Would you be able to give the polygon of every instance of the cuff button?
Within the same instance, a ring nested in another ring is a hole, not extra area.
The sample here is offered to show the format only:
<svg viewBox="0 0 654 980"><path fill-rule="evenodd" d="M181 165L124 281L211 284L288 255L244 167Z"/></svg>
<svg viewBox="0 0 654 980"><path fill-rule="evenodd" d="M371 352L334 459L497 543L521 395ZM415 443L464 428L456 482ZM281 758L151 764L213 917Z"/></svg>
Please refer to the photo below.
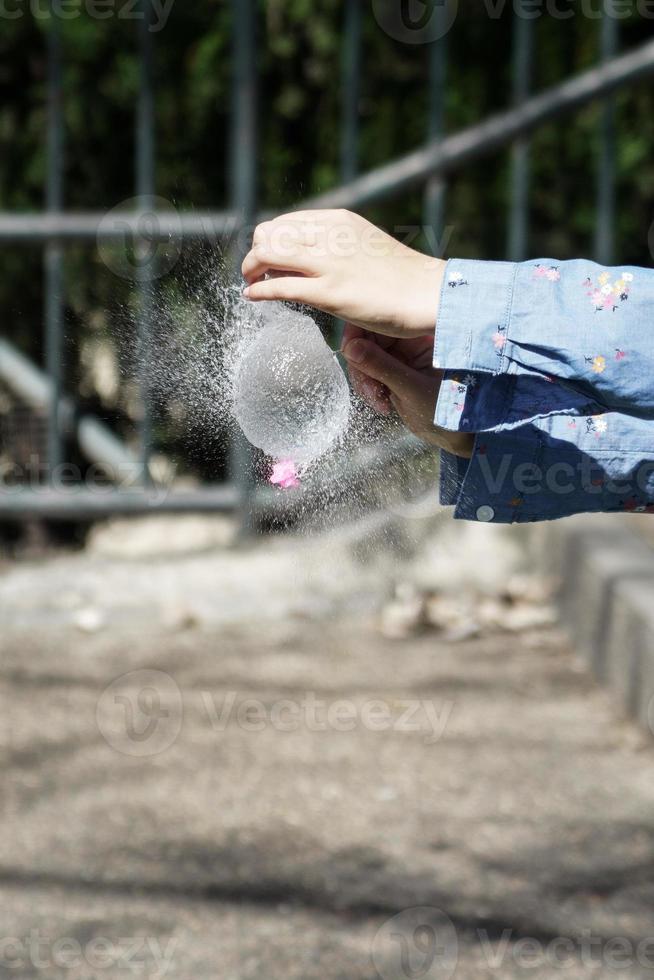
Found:
<svg viewBox="0 0 654 980"><path fill-rule="evenodd" d="M489 522L493 520L495 516L495 512L492 506L487 505L483 505L477 509L476 514L477 520L481 522Z"/></svg>

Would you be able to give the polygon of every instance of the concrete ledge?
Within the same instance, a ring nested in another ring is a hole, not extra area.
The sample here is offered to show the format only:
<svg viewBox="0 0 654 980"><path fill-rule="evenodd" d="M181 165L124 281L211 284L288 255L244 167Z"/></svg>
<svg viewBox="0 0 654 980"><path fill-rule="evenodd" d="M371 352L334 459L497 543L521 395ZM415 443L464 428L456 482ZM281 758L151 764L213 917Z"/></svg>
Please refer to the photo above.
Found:
<svg viewBox="0 0 654 980"><path fill-rule="evenodd" d="M597 678L611 688L627 712L654 733L654 549L640 539L632 524L628 525L618 517L585 516L551 524L534 526L530 535L530 550L535 561L545 572L556 577L558 584L558 599L563 624L580 652ZM651 520L650 516L643 516L642 521Z"/></svg>

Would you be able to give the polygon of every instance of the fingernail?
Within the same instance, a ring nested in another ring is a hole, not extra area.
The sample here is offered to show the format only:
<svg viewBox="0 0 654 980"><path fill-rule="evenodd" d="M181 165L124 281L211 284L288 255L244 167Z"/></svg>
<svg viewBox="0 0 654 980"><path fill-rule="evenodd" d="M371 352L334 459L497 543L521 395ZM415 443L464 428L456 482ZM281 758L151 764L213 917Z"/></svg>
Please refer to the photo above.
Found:
<svg viewBox="0 0 654 980"><path fill-rule="evenodd" d="M359 341L354 340L350 342L344 349L343 353L347 360L357 363L361 362L365 356L365 346Z"/></svg>
<svg viewBox="0 0 654 980"><path fill-rule="evenodd" d="M245 298L249 298L250 294L250 287L246 286L243 290L242 294Z"/></svg>

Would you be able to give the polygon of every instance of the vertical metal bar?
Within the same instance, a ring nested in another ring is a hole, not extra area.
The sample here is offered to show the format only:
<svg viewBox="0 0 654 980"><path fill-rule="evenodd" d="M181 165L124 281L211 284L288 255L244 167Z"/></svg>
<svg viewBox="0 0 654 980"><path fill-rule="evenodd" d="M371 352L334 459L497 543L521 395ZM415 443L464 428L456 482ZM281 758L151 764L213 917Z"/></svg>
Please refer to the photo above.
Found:
<svg viewBox="0 0 654 980"><path fill-rule="evenodd" d="M361 85L362 33L362 0L345 0L341 70L341 138L340 171L341 183L348 183L356 178L359 168L359 150L360 120L359 109ZM341 347L345 322L336 318L333 323L332 342L337 349Z"/></svg>
<svg viewBox="0 0 654 980"><path fill-rule="evenodd" d="M237 217L236 247L232 251L232 261L238 267L246 249L246 234L256 215L257 197L257 153L258 145L256 35L256 0L232 0L233 34L233 67L230 178L232 207ZM241 504L242 533L247 534L251 529L253 516L251 510L254 486L252 458L251 450L240 432L234 436L230 449L230 476L238 487Z"/></svg>
<svg viewBox="0 0 654 980"><path fill-rule="evenodd" d="M154 66L153 33L152 28L153 8L151 0L140 0L139 37L139 87L136 124L137 128L136 151L136 179L137 195L145 200L154 194L155 182L154 173L155 167L154 98L154 86L153 82Z"/></svg>
<svg viewBox="0 0 654 980"><path fill-rule="evenodd" d="M257 127L257 76L256 53L256 0L232 0L233 18L233 54L234 58L231 157L231 194L233 207L238 214L241 225L246 226L253 221L256 209L258 131Z"/></svg>
<svg viewBox="0 0 654 980"><path fill-rule="evenodd" d="M510 260L519 261L526 259L528 244L530 169L530 140L520 139L513 144L511 160L510 177L511 183L508 234L508 256ZM515 7L513 48L512 101L514 106L520 105L529 95L531 89L534 37L533 4L530 9L529 0L519 0Z"/></svg>
<svg viewBox="0 0 654 980"><path fill-rule="evenodd" d="M345 0L344 31L342 54L342 110L341 161L340 171L343 184L351 181L357 176L359 157L359 110L361 79L362 33L362 13L361 0Z"/></svg>
<svg viewBox="0 0 654 980"><path fill-rule="evenodd" d="M429 46L429 99L428 136L430 140L441 139L445 134L445 101L447 70L447 47L446 43L447 31L438 31L439 37ZM444 178L437 176L429 179L425 187L424 210L425 235L432 254L441 254L443 248L442 236L444 227L444 216L447 184ZM436 15L445 19L447 12L446 2L437 6Z"/></svg>
<svg viewBox="0 0 654 980"><path fill-rule="evenodd" d="M594 249L596 260L605 265L612 264L614 253L615 204L615 166L616 144L615 121L615 99L611 95L605 101L602 107L599 129L600 142L597 177L597 208ZM600 58L603 63L617 54L619 40L618 31L618 21L612 0L604 0L600 32Z"/></svg>
<svg viewBox="0 0 654 980"><path fill-rule="evenodd" d="M136 192L139 209L144 212L152 208L155 185L154 61L152 22L153 8L151 0L139 0L139 87L136 116L135 150ZM140 432L142 480L145 486L151 482L150 461L152 450L152 411L150 378L154 296L154 284L156 277L156 258L149 249L149 243L145 241L136 241L138 280L138 333L141 409Z"/></svg>
<svg viewBox="0 0 654 980"><path fill-rule="evenodd" d="M50 483L56 480L56 471L63 461L63 440L60 409L63 379L63 258L61 244L50 241L44 253L45 303L45 365L52 387L48 424L48 465ZM47 38L47 149L46 210L50 213L60 212L63 207L64 161L63 72L60 23L51 7Z"/></svg>

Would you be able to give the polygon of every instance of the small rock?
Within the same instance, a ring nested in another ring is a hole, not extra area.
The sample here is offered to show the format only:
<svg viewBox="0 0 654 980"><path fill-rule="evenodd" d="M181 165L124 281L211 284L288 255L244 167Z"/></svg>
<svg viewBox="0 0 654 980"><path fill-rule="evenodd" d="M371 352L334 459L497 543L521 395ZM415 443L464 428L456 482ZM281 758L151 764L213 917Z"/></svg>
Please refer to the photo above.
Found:
<svg viewBox="0 0 654 980"><path fill-rule="evenodd" d="M505 629L511 632L517 632L556 624L558 617L556 609L552 606L546 605L524 604L507 611L504 618L503 625Z"/></svg>
<svg viewBox="0 0 654 980"><path fill-rule="evenodd" d="M384 637L391 639L403 639L422 631L427 624L424 597L412 586L405 583L396 586L395 597L383 609L381 615L380 631Z"/></svg>
<svg viewBox="0 0 654 980"><path fill-rule="evenodd" d="M443 638L449 643L463 642L472 639L478 636L482 633L482 629L478 622L471 620L456 627L446 632Z"/></svg>
<svg viewBox="0 0 654 980"><path fill-rule="evenodd" d="M453 596L441 594L433 594L426 599L426 618L429 625L437 629L448 630L456 630L470 621L472 614L472 603L468 596Z"/></svg>

